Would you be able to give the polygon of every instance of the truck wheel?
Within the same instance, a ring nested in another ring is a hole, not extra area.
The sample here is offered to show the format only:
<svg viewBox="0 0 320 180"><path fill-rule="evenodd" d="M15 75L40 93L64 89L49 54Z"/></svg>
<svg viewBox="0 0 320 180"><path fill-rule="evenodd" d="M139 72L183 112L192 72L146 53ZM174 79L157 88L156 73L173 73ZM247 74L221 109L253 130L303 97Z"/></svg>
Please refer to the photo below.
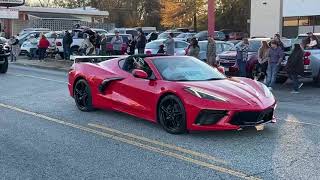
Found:
<svg viewBox="0 0 320 180"><path fill-rule="evenodd" d="M4 64L0 65L0 73L6 73L8 69L8 64L9 64L7 59L6 59Z"/></svg>
<svg viewBox="0 0 320 180"><path fill-rule="evenodd" d="M276 80L276 83L282 84L286 82L288 79L288 77L282 76L278 76Z"/></svg>

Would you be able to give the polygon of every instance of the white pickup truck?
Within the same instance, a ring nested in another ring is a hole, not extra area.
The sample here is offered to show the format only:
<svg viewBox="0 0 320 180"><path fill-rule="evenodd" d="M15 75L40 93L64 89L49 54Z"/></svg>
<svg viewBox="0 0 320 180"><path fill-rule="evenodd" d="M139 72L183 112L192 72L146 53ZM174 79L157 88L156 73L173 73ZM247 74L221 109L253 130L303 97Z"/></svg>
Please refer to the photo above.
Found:
<svg viewBox="0 0 320 180"><path fill-rule="evenodd" d="M307 49L309 50L305 50L304 65L304 72L303 77L312 79L316 86L320 87L320 49ZM281 82L279 81L283 82L287 80L287 74L285 70L285 66L286 66L289 55L287 55L286 58L286 60L282 62L282 65L279 72L278 77L278 81ZM300 34L294 41L294 43L298 43L302 42L303 39L307 38L307 34ZM313 33L319 38L320 38L320 33Z"/></svg>

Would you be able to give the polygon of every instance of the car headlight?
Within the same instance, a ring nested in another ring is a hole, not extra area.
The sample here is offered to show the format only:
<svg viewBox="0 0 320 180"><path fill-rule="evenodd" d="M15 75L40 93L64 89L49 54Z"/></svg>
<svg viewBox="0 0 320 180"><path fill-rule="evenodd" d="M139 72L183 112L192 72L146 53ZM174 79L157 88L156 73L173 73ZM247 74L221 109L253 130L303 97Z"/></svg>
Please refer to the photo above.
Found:
<svg viewBox="0 0 320 180"><path fill-rule="evenodd" d="M268 98L273 97L273 94L272 93L266 85L262 83L260 83L266 97Z"/></svg>
<svg viewBox="0 0 320 180"><path fill-rule="evenodd" d="M226 98L224 98L213 93L205 90L203 89L192 87L189 87L185 88L185 90L186 91L200 98L211 100L218 101L227 102Z"/></svg>

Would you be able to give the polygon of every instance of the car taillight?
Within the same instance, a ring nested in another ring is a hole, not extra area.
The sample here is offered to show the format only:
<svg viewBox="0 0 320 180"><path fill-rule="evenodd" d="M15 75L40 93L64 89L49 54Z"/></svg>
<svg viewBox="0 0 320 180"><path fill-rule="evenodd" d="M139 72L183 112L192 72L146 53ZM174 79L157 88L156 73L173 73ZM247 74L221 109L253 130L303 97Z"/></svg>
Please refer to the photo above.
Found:
<svg viewBox="0 0 320 180"><path fill-rule="evenodd" d="M309 57L311 56L311 53L309 52L305 52L304 57L304 65L310 65L311 61Z"/></svg>
<svg viewBox="0 0 320 180"><path fill-rule="evenodd" d="M62 46L62 43L60 42L56 42L56 46Z"/></svg>

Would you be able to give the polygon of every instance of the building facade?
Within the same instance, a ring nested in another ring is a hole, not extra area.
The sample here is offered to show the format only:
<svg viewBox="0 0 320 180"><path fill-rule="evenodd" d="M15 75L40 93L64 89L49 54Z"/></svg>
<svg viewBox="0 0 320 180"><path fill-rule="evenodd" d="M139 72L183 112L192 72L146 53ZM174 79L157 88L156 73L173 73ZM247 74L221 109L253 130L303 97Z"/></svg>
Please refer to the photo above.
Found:
<svg viewBox="0 0 320 180"><path fill-rule="evenodd" d="M251 0L251 7L250 32L251 36L262 36L271 37L275 33L280 33L285 37L292 38L296 37L299 33L316 32L320 32L320 5L319 7L320 0Z"/></svg>
<svg viewBox="0 0 320 180"><path fill-rule="evenodd" d="M109 22L108 19L109 13L105 11L100 11L96 9L88 7L84 9L84 8L71 9L63 8L49 8L35 7L19 6L21 7L9 8L0 8L0 26L1 31L5 33L7 38L8 37L16 34L25 28L48 28L54 31L70 29L76 24L79 24L95 28L100 28L108 30L114 28L114 24Z"/></svg>

